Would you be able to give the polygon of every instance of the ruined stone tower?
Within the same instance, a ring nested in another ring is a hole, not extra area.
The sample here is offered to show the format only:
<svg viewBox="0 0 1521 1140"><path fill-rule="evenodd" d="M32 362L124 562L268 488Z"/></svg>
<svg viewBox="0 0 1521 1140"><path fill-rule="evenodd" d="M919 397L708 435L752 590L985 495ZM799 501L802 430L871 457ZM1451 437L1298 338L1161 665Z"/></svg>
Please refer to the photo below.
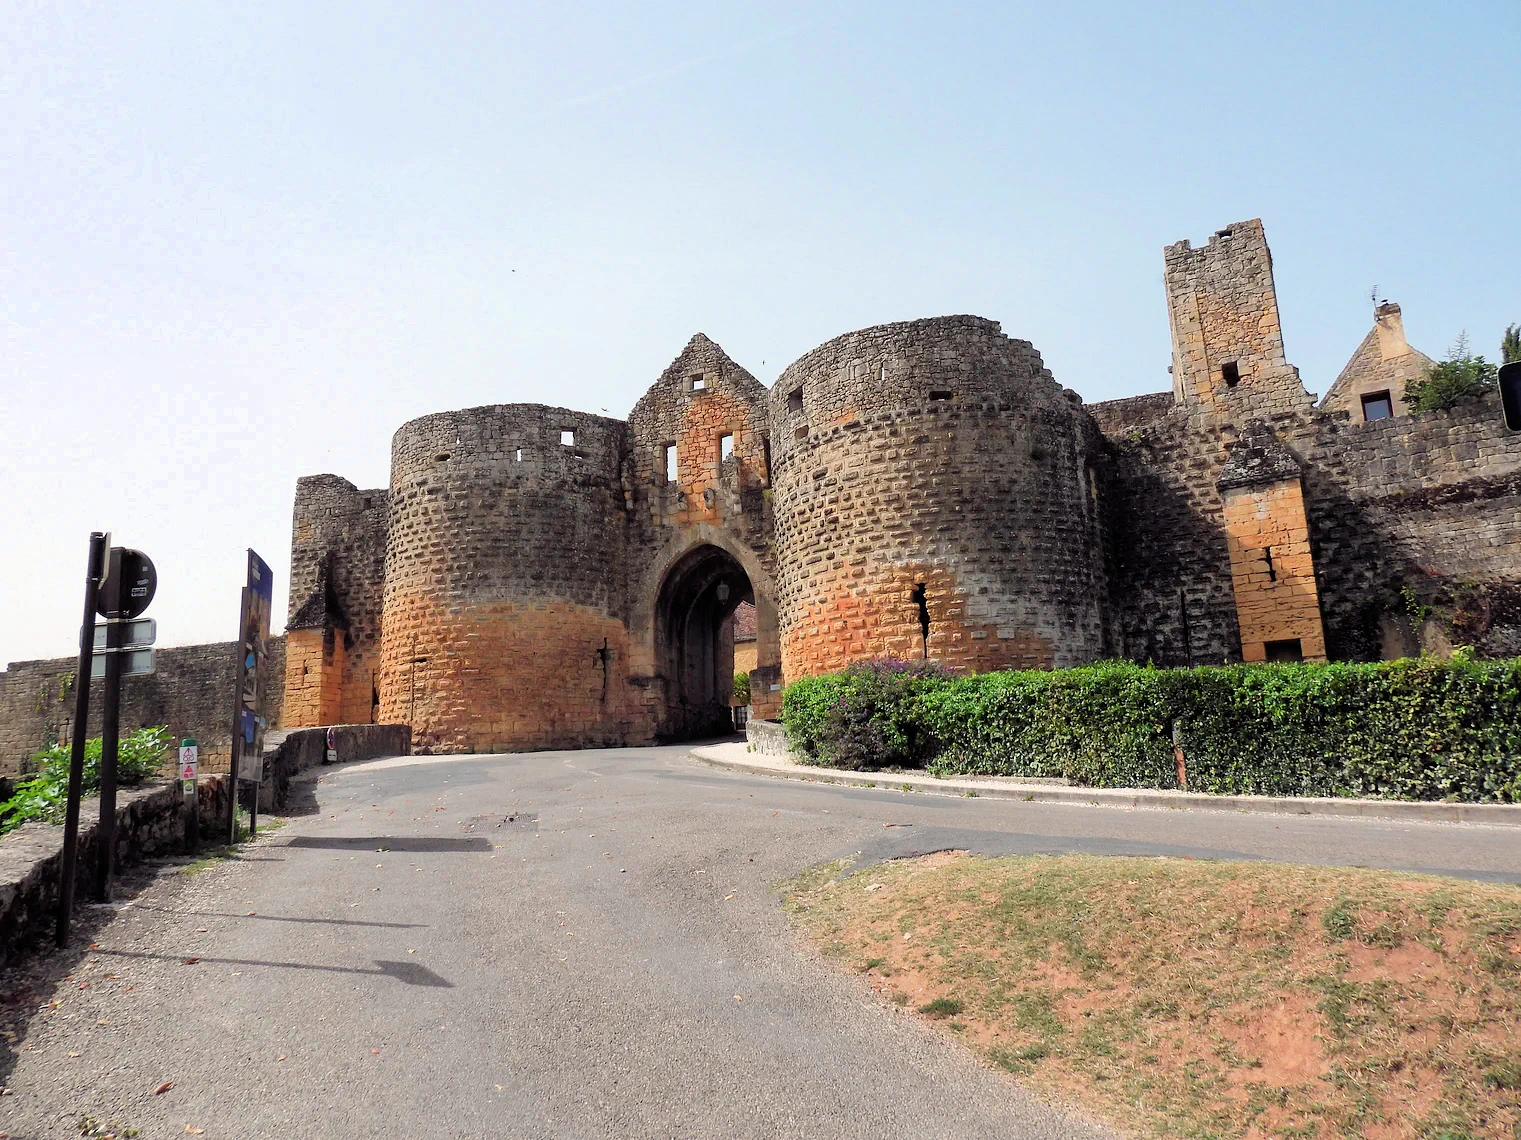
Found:
<svg viewBox="0 0 1521 1140"><path fill-rule="evenodd" d="M1176 401L1235 419L1309 408L1310 400L1296 369L1286 362L1271 257L1260 219L1232 224L1214 234L1204 248L1194 249L1187 239L1167 247L1164 254L1166 292L1172 337L1173 390Z"/></svg>

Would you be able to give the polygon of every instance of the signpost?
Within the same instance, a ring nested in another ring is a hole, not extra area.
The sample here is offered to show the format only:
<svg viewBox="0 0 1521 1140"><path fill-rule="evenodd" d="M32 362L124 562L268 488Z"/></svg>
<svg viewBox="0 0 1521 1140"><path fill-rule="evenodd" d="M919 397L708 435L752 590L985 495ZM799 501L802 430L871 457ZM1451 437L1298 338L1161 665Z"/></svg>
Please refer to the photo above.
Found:
<svg viewBox="0 0 1521 1140"><path fill-rule="evenodd" d="M198 764L198 744L193 738L183 738L179 749L178 770L185 801L186 846L189 853L197 851L199 834L197 788Z"/></svg>
<svg viewBox="0 0 1521 1140"><path fill-rule="evenodd" d="M58 911L55 932L56 944L61 947L67 944L77 876L77 843L85 743L88 735L88 715L95 614L100 585L107 572L110 537L108 532L92 532L90 538L84 598L84 612L79 634L79 652L75 686L75 710L71 733L69 780L66 804Z"/></svg>
<svg viewBox="0 0 1521 1140"><path fill-rule="evenodd" d="M149 607L156 592L157 576L151 558L133 548L111 547L106 578L96 597L96 611L106 619L101 638L103 646L94 650L95 633L91 635L92 652L104 657L100 672L96 673L92 662L91 675L103 677L102 743L97 841L97 869L94 892L97 901L108 902L116 842L116 783L119 737L120 685L127 654L135 654L134 673L152 672L152 650L126 644L127 627ZM148 635L150 644L156 629L139 631L138 636Z"/></svg>
<svg viewBox="0 0 1521 1140"><path fill-rule="evenodd" d="M260 698L267 675L266 651L272 605L272 575L267 564L251 548L247 553L247 585L243 588L237 644L236 688L237 698L234 721L227 829L229 843L236 841L236 818L238 795L244 783L253 784L250 812L250 836L255 835L259 789L262 773L264 721L259 714Z"/></svg>

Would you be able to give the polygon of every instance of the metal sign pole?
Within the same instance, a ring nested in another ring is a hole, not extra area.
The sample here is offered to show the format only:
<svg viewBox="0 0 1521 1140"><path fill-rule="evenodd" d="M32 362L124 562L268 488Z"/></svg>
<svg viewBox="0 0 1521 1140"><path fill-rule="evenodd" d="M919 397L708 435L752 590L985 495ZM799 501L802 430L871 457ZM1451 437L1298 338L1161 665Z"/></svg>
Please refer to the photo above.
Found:
<svg viewBox="0 0 1521 1140"><path fill-rule="evenodd" d="M85 742L87 738L90 683L96 604L100 582L106 570L106 553L110 537L104 532L91 532L85 591L84 615L80 631L79 657L75 681L75 711L71 734L69 779L66 806L59 900L55 937L58 946L67 945L76 883L79 811L82 791Z"/></svg>
<svg viewBox="0 0 1521 1140"><path fill-rule="evenodd" d="M247 628L251 591L245 586L242 590L238 639L236 643L235 692L232 745L229 774L229 792L226 825L227 843L232 844L237 841L236 827L237 805L244 751L243 693L248 667L245 634Z"/></svg>
<svg viewBox="0 0 1521 1140"><path fill-rule="evenodd" d="M118 617L107 616L102 721L102 749L100 767L99 812L97 830L97 862L94 898L100 902L110 901L110 885L116 842L116 797L122 655L120 651L123 641L124 625ZM121 611L123 600L121 547L111 550L111 568L102 600L102 607L109 616Z"/></svg>

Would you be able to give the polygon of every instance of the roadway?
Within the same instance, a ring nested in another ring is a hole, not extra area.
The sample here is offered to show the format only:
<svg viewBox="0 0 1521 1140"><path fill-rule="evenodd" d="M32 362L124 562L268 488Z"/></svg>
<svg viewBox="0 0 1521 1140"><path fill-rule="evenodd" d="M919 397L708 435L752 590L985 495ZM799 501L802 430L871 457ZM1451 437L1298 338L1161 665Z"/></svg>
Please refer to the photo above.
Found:
<svg viewBox="0 0 1521 1140"><path fill-rule="evenodd" d="M16 1138L80 1137L82 1116L151 1136L324 1138L393 1137L1073 1137L1105 1134L1067 1109L1045 1103L869 992L861 979L815 957L789 928L774 885L810 865L859 852L867 862L951 847L991 853L1074 851L1358 864L1521 882L1521 847L1514 829L1471 825L1138 810L956 798L795 782L707 768L674 747L375 761L327 771L287 826L266 832L239 857L187 875L171 864L138 873L126 903L85 918L94 949L43 958L0 977L0 993L34 1008L0 1066L0 1130Z"/></svg>

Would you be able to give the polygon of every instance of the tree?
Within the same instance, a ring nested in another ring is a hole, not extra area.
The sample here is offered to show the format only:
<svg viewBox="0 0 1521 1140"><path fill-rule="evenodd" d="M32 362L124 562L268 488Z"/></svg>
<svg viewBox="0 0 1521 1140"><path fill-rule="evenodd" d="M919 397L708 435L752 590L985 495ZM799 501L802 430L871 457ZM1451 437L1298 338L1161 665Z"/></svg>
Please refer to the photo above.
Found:
<svg viewBox="0 0 1521 1140"><path fill-rule="evenodd" d="M1432 365L1425 378L1409 385L1403 400L1418 412L1449 409L1480 396L1497 386L1497 366L1486 361L1483 355L1472 355L1466 332L1462 332L1443 360Z"/></svg>
<svg viewBox="0 0 1521 1140"><path fill-rule="evenodd" d="M1502 338L1501 347L1502 364L1521 361L1521 325L1512 324L1507 327Z"/></svg>

